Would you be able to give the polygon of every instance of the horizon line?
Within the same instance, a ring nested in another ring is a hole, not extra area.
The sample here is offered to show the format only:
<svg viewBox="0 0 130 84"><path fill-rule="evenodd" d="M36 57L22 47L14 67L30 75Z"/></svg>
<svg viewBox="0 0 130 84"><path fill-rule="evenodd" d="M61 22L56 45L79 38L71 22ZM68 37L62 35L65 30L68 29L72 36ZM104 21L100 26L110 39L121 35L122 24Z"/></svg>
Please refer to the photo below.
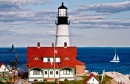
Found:
<svg viewBox="0 0 130 84"><path fill-rule="evenodd" d="M75 46L78 47L130 47L130 46ZM13 46L16 48L20 48L31 47L38 47L36 46ZM0 48L12 48L12 46L1 46ZM52 47L50 46L40 46L43 47ZM69 46L72 47L74 46Z"/></svg>

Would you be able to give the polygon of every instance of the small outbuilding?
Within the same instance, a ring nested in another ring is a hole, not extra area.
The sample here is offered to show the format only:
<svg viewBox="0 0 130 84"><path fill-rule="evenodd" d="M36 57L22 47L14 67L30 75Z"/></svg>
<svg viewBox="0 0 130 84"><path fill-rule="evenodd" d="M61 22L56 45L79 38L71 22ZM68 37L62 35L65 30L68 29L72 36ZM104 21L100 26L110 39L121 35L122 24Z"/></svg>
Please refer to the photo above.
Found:
<svg viewBox="0 0 130 84"><path fill-rule="evenodd" d="M100 84L100 80L98 79L97 78L92 72L83 82L83 84Z"/></svg>
<svg viewBox="0 0 130 84"><path fill-rule="evenodd" d="M9 68L8 68L3 64L5 63L0 63L0 81L8 81L9 79L9 70L10 72Z"/></svg>

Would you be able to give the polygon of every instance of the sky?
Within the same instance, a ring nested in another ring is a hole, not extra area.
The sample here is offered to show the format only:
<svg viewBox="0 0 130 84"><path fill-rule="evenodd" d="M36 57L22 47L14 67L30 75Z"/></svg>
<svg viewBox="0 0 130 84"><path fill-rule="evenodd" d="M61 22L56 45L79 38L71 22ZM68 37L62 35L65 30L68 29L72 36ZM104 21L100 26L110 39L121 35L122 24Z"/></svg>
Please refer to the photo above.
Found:
<svg viewBox="0 0 130 84"><path fill-rule="evenodd" d="M68 12L70 23L69 27L70 31L70 36L71 46L84 47L109 47L113 46L126 47L130 46L130 0L0 0L0 47L11 47L13 43L15 47L21 47L36 46L37 42L41 42L41 46L51 46L51 44L55 42L55 37L56 27L55 22L57 19L58 7L61 6L61 3L64 2L64 5L68 8Z"/></svg>

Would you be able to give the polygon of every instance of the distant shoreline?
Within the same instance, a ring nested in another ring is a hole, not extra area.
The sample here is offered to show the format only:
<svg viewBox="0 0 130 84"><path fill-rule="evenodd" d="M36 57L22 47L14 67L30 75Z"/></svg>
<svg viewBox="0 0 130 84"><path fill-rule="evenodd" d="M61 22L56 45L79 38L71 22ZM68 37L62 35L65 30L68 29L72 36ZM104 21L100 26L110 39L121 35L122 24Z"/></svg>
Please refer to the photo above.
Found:
<svg viewBox="0 0 130 84"><path fill-rule="evenodd" d="M75 46L78 48L91 48L89 47L94 48L130 48L130 46ZM33 47L37 47L35 46L31 46L23 47L25 46L21 47L14 47L17 48L22 48ZM1 48L12 48L10 47L0 47ZM40 46L43 47L52 47L50 46ZM72 45L72 47L73 47L73 46Z"/></svg>

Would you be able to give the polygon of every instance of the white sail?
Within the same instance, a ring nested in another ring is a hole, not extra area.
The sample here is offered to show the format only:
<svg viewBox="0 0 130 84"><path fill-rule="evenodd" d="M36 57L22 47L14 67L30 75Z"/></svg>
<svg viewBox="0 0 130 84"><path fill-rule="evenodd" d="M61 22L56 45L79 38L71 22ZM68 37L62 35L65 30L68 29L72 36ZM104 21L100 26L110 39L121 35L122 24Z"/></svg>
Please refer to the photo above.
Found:
<svg viewBox="0 0 130 84"><path fill-rule="evenodd" d="M119 60L119 57L118 54L116 60Z"/></svg>
<svg viewBox="0 0 130 84"><path fill-rule="evenodd" d="M113 60L116 60L116 55L115 53Z"/></svg>
<svg viewBox="0 0 130 84"><path fill-rule="evenodd" d="M116 48L115 50L115 54L113 60L109 61L112 62L120 62L119 57L116 53Z"/></svg>

